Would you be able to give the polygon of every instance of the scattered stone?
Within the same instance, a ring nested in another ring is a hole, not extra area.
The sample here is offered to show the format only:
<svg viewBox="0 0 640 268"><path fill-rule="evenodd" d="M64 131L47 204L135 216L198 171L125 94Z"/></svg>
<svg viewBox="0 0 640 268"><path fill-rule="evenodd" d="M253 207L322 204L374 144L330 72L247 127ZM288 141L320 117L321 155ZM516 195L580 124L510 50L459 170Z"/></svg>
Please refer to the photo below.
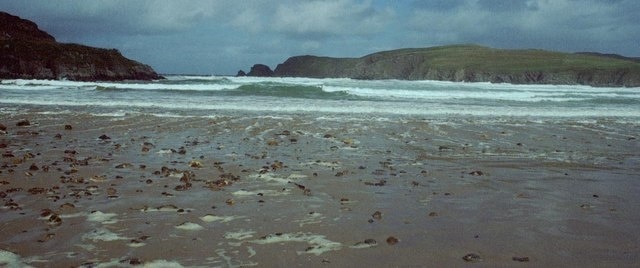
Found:
<svg viewBox="0 0 640 268"><path fill-rule="evenodd" d="M28 190L29 193L34 195L37 194L41 194L46 192L46 189L45 189L41 187L33 187Z"/></svg>
<svg viewBox="0 0 640 268"><path fill-rule="evenodd" d="M530 258L525 256L521 257L515 256L511 259L514 261L521 262L529 262L530 260Z"/></svg>
<svg viewBox="0 0 640 268"><path fill-rule="evenodd" d="M6 131L7 129L7 127L5 125L1 124L0 125L0 131Z"/></svg>
<svg viewBox="0 0 640 268"><path fill-rule="evenodd" d="M431 212L427 215L430 217L435 217L440 215L436 212Z"/></svg>
<svg viewBox="0 0 640 268"><path fill-rule="evenodd" d="M72 125L68 124L64 126L64 129L67 130L72 130L73 129Z"/></svg>
<svg viewBox="0 0 640 268"><path fill-rule="evenodd" d="M56 236L55 235L54 233L48 233L44 235L42 239L37 240L38 242L43 243L52 239Z"/></svg>
<svg viewBox="0 0 640 268"><path fill-rule="evenodd" d="M25 119L21 120L16 123L16 126L22 127L25 126L29 126L31 125L30 121L29 121Z"/></svg>
<svg viewBox="0 0 640 268"><path fill-rule="evenodd" d="M303 184L294 183L294 185L296 185L299 189L304 190L308 189L305 187L307 186L301 185Z"/></svg>
<svg viewBox="0 0 640 268"><path fill-rule="evenodd" d="M121 163L123 164L116 165L115 168L118 169L129 168L133 166L132 164L128 163Z"/></svg>
<svg viewBox="0 0 640 268"><path fill-rule="evenodd" d="M100 138L98 139L103 140L108 140L112 139L108 136L104 134L98 137Z"/></svg>
<svg viewBox="0 0 640 268"><path fill-rule="evenodd" d="M374 239L365 239L364 242L366 244L373 245L377 244L377 241Z"/></svg>
<svg viewBox="0 0 640 268"><path fill-rule="evenodd" d="M189 190L192 186L192 184L187 182L187 183L182 184L184 185L179 185L174 188L174 190L179 191L184 191Z"/></svg>
<svg viewBox="0 0 640 268"><path fill-rule="evenodd" d="M59 206L60 208L60 209L64 210L71 209L75 208L75 205L71 203L65 203Z"/></svg>
<svg viewBox="0 0 640 268"><path fill-rule="evenodd" d="M29 168L29 170L34 171L38 171L39 169L39 168L34 162Z"/></svg>
<svg viewBox="0 0 640 268"><path fill-rule="evenodd" d="M469 175L476 176L482 176L485 174L481 171L478 170L474 171L473 171L469 173Z"/></svg>
<svg viewBox="0 0 640 268"><path fill-rule="evenodd" d="M394 245L398 243L399 241L399 239L393 236L389 236L386 240L387 244L392 245Z"/></svg>
<svg viewBox="0 0 640 268"><path fill-rule="evenodd" d="M370 239L366 239L362 242L358 242L353 245L352 248L368 248L372 247L377 246L377 241L374 239L368 238Z"/></svg>
<svg viewBox="0 0 640 268"><path fill-rule="evenodd" d="M381 180L379 181L374 183L372 182L366 182L363 184L370 186L384 186L386 184L386 180Z"/></svg>
<svg viewBox="0 0 640 268"><path fill-rule="evenodd" d="M382 217L382 213L380 211L376 211L372 214L372 218L377 220L381 220Z"/></svg>
<svg viewBox="0 0 640 268"><path fill-rule="evenodd" d="M58 215L54 213L49 216L48 221L49 224L54 226L58 226L62 224L62 218Z"/></svg>
<svg viewBox="0 0 640 268"><path fill-rule="evenodd" d="M202 168L203 166L203 165L200 161L194 160L193 160L189 162L189 166L193 168Z"/></svg>
<svg viewBox="0 0 640 268"><path fill-rule="evenodd" d="M478 262L482 261L482 258L477 254L473 253L469 253L462 257L462 259L466 262Z"/></svg>

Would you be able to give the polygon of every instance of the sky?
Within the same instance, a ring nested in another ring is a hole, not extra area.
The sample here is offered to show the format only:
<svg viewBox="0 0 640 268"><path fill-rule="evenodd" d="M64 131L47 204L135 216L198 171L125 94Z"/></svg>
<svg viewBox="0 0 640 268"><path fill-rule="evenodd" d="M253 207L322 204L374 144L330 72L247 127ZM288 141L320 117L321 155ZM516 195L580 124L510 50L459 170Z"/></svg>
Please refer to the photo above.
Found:
<svg viewBox="0 0 640 268"><path fill-rule="evenodd" d="M51 34L60 42L119 49L126 57L151 65L157 72L165 74L204 74L235 75L239 69L248 71L253 64L260 63L268 65L273 69L289 57L299 55L312 55L338 57L359 57L379 51L411 47L426 47L455 44L477 44L496 48L517 49L541 49L566 52L594 51L636 57L640 56L640 0L423 0L391 1L369 0L246 0L238 1L216 0L20 0L0 0L0 10L36 22L41 29Z"/></svg>

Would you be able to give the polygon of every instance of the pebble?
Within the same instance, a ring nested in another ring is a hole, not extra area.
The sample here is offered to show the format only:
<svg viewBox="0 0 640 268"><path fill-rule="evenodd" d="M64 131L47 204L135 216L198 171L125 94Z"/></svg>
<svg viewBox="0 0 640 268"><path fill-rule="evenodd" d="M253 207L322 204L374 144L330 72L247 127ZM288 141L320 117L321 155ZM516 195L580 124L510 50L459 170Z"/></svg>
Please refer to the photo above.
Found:
<svg viewBox="0 0 640 268"><path fill-rule="evenodd" d="M372 218L376 219L377 220L381 220L382 216L382 213L380 211L376 211L372 214Z"/></svg>
<svg viewBox="0 0 640 268"><path fill-rule="evenodd" d="M29 121L25 119L23 120L21 120L16 123L16 126L20 126L20 127L24 126L28 126L31 125L30 121Z"/></svg>
<svg viewBox="0 0 640 268"><path fill-rule="evenodd" d="M521 262L529 262L530 260L530 258L528 257L523 257L515 256L511 259L514 261Z"/></svg>
<svg viewBox="0 0 640 268"><path fill-rule="evenodd" d="M389 236L386 240L387 244L392 245L394 245L398 243L399 241L399 239L393 236Z"/></svg>
<svg viewBox="0 0 640 268"><path fill-rule="evenodd" d="M39 170L38 166L34 163L30 166L29 170L34 171L35 171Z"/></svg>
<svg viewBox="0 0 640 268"><path fill-rule="evenodd" d="M193 160L189 162L189 166L193 168L202 168L203 166L203 165L200 161L194 160Z"/></svg>
<svg viewBox="0 0 640 268"><path fill-rule="evenodd" d="M482 261L482 258L477 254L473 253L469 253L462 257L462 259L466 262L478 262Z"/></svg>

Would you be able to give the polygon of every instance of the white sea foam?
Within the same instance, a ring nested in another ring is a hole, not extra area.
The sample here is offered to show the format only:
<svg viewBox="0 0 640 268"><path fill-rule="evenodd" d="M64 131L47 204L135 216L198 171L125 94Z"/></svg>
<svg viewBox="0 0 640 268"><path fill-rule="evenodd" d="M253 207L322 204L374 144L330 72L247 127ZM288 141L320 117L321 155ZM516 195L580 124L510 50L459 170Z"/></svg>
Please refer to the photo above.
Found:
<svg viewBox="0 0 640 268"><path fill-rule="evenodd" d="M200 225L196 223L188 222L184 222L176 226L175 227L175 228L183 230L192 231L197 231L202 230L205 228Z"/></svg>
<svg viewBox="0 0 640 268"><path fill-rule="evenodd" d="M244 216L218 216L209 214L199 218L205 222L217 222L226 223L235 220L245 218Z"/></svg>
<svg viewBox="0 0 640 268"><path fill-rule="evenodd" d="M117 214L115 213L104 213L100 211L96 211L91 213L87 216L87 220L90 221L95 222L99 222L103 224L113 224L118 222L118 220L113 218L117 216Z"/></svg>
<svg viewBox="0 0 640 268"><path fill-rule="evenodd" d="M226 232L224 236L226 239L239 240L243 240L248 239L253 237L256 232L255 231L247 230L237 230L239 231L227 232Z"/></svg>
<svg viewBox="0 0 640 268"><path fill-rule="evenodd" d="M21 268L32 267L24 262L24 260L18 255L12 252L7 251L3 250L0 249L0 267L13 268Z"/></svg>
<svg viewBox="0 0 640 268"><path fill-rule="evenodd" d="M90 240L94 242L101 241L107 241L128 240L129 238L121 236L105 228L100 228L96 229L91 232L84 234L82 237L83 240Z"/></svg>
<svg viewBox="0 0 640 268"><path fill-rule="evenodd" d="M300 233L291 233L271 234L256 240L251 241L252 243L259 244L270 244L274 243L295 242L304 242L310 245L305 251L298 251L297 254L311 254L320 255L326 252L331 251L339 250L343 247L341 243L328 240L325 236L316 234L306 233L298 232Z"/></svg>
<svg viewBox="0 0 640 268"><path fill-rule="evenodd" d="M326 117L349 115L363 115L383 118L387 115L434 116L494 116L521 117L525 116L548 117L615 117L640 118L640 90L636 88L598 88L586 86L525 85L479 83L463 83L432 81L370 80L294 78L232 77L206 76L169 76L167 80L151 82L86 82L39 80L2 80L0 87L0 104L10 107L4 109L23 109L34 106L57 107L64 106L65 111L80 111L115 116L146 114L171 117L200 116L210 116L220 111L249 112L274 114L303 113ZM273 87L274 83L289 85L283 88ZM303 87L296 92L295 85ZM52 94L42 94L48 90Z"/></svg>

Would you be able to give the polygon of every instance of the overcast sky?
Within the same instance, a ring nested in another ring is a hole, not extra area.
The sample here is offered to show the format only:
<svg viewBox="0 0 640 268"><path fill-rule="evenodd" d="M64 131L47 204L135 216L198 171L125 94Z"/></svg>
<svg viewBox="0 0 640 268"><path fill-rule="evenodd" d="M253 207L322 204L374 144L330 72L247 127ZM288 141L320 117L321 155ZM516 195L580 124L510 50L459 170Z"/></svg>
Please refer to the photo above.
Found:
<svg viewBox="0 0 640 268"><path fill-rule="evenodd" d="M471 43L498 48L536 48L566 52L589 51L621 54L627 56L640 56L640 0L443 0L405 1L319 0L315 1L281 0L230 1L222 0L90 0L0 0L0 10L34 21L61 42L71 42L120 50L125 56L150 65L157 71L163 73L214 74L235 74L240 68L246 71L255 63L264 63L273 68L290 56L307 54L340 57L359 57L377 51L408 47L425 47L450 44Z"/></svg>

